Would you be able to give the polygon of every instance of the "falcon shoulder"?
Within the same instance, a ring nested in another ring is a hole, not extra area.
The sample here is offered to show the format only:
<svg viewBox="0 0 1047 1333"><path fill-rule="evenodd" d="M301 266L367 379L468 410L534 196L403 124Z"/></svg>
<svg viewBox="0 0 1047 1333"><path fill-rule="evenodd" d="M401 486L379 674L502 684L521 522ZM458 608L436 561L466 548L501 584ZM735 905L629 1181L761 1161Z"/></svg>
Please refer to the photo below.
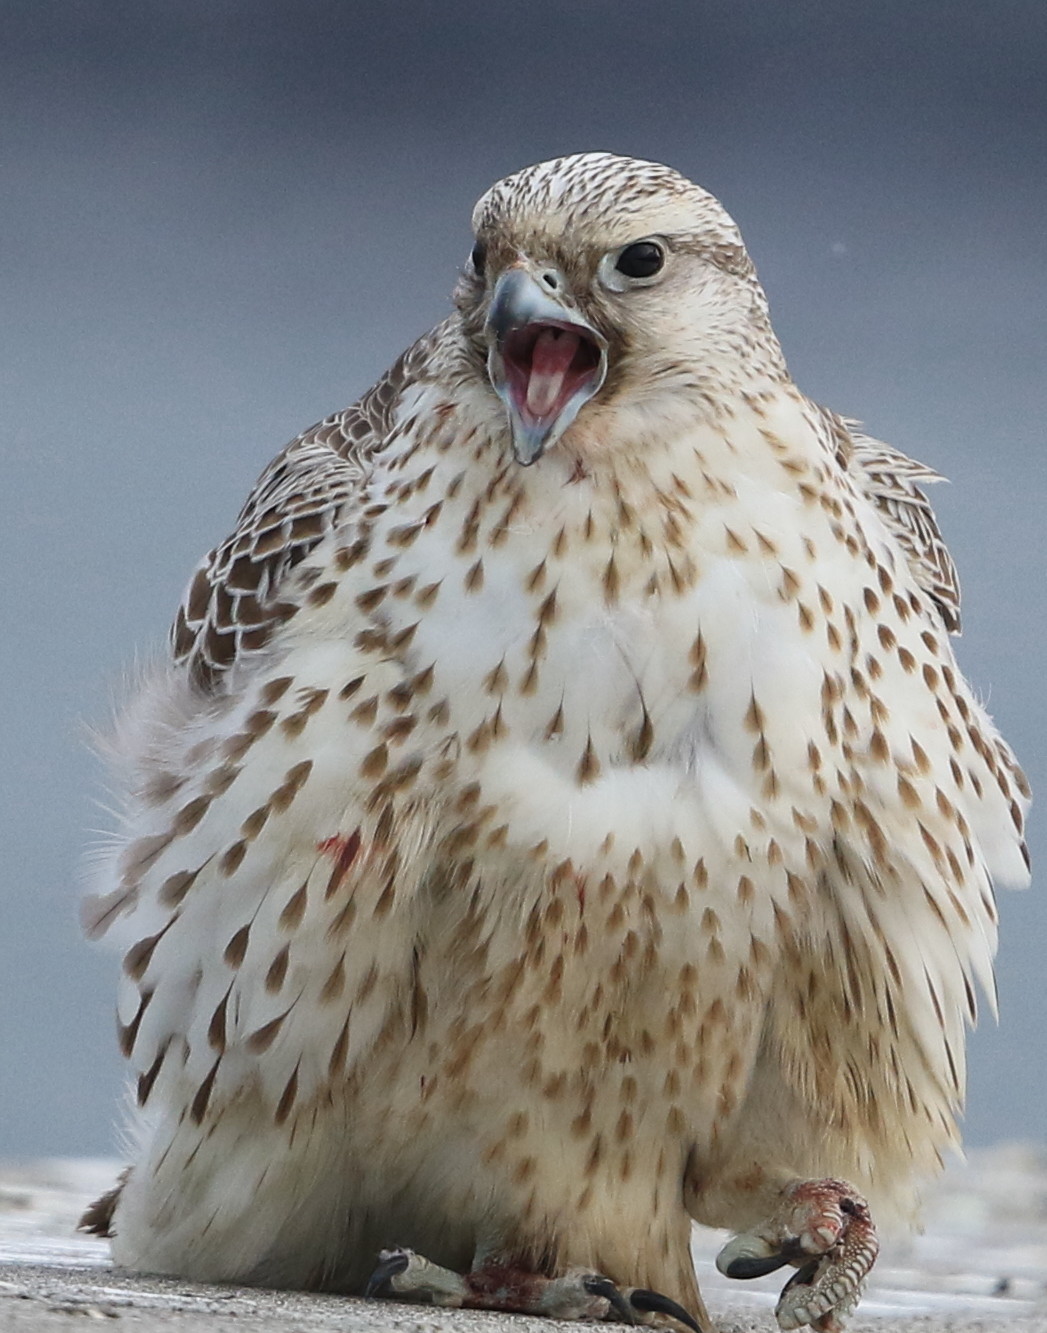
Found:
<svg viewBox="0 0 1047 1333"><path fill-rule="evenodd" d="M919 483L931 484L946 480L939 473L889 445L864 434L855 422L829 413L837 461L848 472L864 495L874 504L882 520L903 549L916 582L933 601L947 630L954 635L961 631L959 574L941 533L934 511Z"/></svg>
<svg viewBox="0 0 1047 1333"><path fill-rule="evenodd" d="M232 665L264 649L273 633L296 613L299 602L291 595L290 576L303 559L329 534L346 523L365 494L375 459L386 444L403 393L424 363L431 335L416 342L355 404L328 417L294 439L264 470L240 513L233 534L209 552L192 577L171 630L171 645L175 662L186 667L195 684L208 691L216 688ZM294 593L305 591L300 577Z"/></svg>

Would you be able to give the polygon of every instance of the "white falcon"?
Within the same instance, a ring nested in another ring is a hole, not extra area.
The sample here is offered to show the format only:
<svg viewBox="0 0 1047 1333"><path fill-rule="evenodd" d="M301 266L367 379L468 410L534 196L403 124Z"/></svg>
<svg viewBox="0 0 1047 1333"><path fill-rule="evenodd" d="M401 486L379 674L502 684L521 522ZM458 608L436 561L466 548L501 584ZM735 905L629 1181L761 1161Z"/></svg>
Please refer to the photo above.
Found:
<svg viewBox="0 0 1047 1333"><path fill-rule="evenodd" d="M301 435L263 472L232 533L201 565L176 620L172 659L141 688L116 736L126 800L125 833L86 909L89 929L124 941L119 1040L138 1081L133 1160L121 1184L90 1210L85 1224L110 1235L120 1265L198 1279L326 1289L571 1317L678 1320L708 1330L689 1251L692 1219L736 1232L718 1262L732 1278L795 1267L777 1308L780 1327L841 1328L878 1250L873 1217L905 1212L955 1136L976 983L991 994L996 922L991 881L1023 883L1025 779L956 666L948 635L959 626L956 576L920 484L936 475L807 399L790 379L741 235L718 201L665 166L592 152L538 164L497 183L476 205L474 246L446 320L413 346L361 401Z"/></svg>

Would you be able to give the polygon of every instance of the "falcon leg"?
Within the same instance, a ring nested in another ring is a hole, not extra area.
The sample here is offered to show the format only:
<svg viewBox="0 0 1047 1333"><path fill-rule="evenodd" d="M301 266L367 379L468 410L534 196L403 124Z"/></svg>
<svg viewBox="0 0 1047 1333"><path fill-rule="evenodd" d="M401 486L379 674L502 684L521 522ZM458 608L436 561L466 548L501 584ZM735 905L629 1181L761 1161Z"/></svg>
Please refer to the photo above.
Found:
<svg viewBox="0 0 1047 1333"><path fill-rule="evenodd" d="M534 1314L556 1319L613 1319L630 1324L646 1322L656 1313L668 1315L696 1333L702 1333L699 1325L686 1310L666 1296L643 1289L622 1289L604 1276L577 1270L552 1279L506 1264L488 1261L464 1276L435 1264L406 1248L381 1251L378 1265L365 1287L365 1296L383 1296L448 1307L464 1307Z"/></svg>
<svg viewBox="0 0 1047 1333"><path fill-rule="evenodd" d="M858 1304L868 1274L878 1255L879 1243L866 1201L846 1182L830 1179L795 1182L785 1189L782 1208L766 1223L732 1239L717 1256L717 1266L727 1277L747 1279L762 1276L790 1263L798 1269L783 1289L775 1311L781 1330L792 1330L808 1324L819 1333L839 1333Z"/></svg>

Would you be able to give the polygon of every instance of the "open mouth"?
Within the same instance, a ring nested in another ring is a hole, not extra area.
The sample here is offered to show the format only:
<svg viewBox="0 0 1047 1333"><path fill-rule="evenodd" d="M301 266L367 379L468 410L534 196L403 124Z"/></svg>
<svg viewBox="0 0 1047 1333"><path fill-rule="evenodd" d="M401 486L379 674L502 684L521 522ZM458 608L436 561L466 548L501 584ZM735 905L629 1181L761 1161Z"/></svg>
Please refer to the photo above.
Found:
<svg viewBox="0 0 1047 1333"><path fill-rule="evenodd" d="M588 397L595 391L602 367L602 352L587 331L568 322L536 321L507 332L500 349L507 386L514 407L525 426L537 426L555 420L578 394Z"/></svg>
<svg viewBox="0 0 1047 1333"><path fill-rule="evenodd" d="M556 299L544 283L540 284L522 261L510 266L497 281L483 329L488 348L487 368L490 384L507 407L513 452L520 465L530 466L564 434L583 407L603 385L607 367L607 342L600 333L575 315L560 297L558 283Z"/></svg>

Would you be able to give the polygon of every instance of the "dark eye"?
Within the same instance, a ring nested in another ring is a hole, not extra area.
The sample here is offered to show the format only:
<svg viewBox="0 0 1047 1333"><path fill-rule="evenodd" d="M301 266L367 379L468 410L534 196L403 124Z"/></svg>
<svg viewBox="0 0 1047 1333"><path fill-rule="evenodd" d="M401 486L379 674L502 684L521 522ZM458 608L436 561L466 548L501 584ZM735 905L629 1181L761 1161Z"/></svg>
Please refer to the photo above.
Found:
<svg viewBox="0 0 1047 1333"><path fill-rule="evenodd" d="M630 278L648 278L658 273L664 265L665 254L661 246L651 241L641 241L628 246L619 254L615 267L617 271Z"/></svg>
<svg viewBox="0 0 1047 1333"><path fill-rule="evenodd" d="M483 242L478 240L474 246L471 255L471 262L475 272L479 277L483 277L485 268L486 256L486 247Z"/></svg>

